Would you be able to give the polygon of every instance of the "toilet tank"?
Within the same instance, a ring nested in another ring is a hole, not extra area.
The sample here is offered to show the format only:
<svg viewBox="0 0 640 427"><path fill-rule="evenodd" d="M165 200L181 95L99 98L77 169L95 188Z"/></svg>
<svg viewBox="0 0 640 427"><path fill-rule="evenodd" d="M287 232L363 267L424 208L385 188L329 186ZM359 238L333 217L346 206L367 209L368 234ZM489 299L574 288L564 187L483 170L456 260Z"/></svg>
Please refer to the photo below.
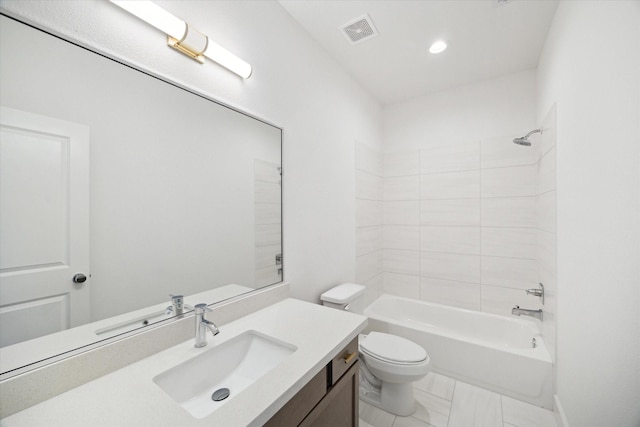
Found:
<svg viewBox="0 0 640 427"><path fill-rule="evenodd" d="M323 305L333 308L350 311L358 314L362 314L364 310L364 296L365 286L353 283L345 283L332 288L325 292L320 297Z"/></svg>

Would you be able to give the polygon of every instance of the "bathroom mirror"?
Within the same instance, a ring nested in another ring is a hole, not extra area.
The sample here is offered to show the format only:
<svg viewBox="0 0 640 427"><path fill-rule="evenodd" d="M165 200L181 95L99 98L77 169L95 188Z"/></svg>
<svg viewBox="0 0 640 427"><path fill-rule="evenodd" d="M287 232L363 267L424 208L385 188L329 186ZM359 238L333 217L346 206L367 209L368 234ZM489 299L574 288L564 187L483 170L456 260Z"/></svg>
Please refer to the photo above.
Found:
<svg viewBox="0 0 640 427"><path fill-rule="evenodd" d="M52 35L3 15L0 24L0 91L2 143L0 290L0 347L17 346L38 340L58 343L52 354L39 355L44 359L168 317L166 309L171 303L169 294L183 294L187 303L212 303L282 281L281 202L281 161L282 129L267 122ZM101 325L69 340L54 338L63 331L76 330L97 322ZM127 316L135 312L132 324ZM106 336L95 332L109 330Z"/></svg>

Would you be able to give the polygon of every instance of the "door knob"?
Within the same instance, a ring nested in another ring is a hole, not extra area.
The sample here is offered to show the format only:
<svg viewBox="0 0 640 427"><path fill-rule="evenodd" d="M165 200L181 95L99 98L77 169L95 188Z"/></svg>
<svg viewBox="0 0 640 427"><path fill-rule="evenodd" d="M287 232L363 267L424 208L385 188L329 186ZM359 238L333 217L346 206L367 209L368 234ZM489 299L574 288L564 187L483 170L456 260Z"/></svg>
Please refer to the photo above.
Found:
<svg viewBox="0 0 640 427"><path fill-rule="evenodd" d="M83 283L87 280L87 276L81 273L79 273L74 275L72 280L73 280L74 283Z"/></svg>

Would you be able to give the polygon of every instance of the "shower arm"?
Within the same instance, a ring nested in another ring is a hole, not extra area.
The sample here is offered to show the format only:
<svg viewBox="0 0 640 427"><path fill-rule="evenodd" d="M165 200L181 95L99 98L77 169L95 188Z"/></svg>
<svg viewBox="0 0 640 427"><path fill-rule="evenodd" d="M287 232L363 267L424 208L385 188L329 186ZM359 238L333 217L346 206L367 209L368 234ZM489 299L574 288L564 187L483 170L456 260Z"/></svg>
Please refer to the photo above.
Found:
<svg viewBox="0 0 640 427"><path fill-rule="evenodd" d="M537 133L541 133L542 135L542 130L540 129L536 129L532 131L527 134L523 137L525 139L529 137L531 135Z"/></svg>

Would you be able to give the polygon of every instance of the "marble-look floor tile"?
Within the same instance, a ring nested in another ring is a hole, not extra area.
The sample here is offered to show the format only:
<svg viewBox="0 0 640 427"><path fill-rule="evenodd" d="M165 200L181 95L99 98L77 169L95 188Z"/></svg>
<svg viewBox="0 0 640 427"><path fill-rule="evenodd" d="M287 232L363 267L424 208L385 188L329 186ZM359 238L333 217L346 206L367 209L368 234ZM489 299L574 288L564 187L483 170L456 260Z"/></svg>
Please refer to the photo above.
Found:
<svg viewBox="0 0 640 427"><path fill-rule="evenodd" d="M433 372L431 372L420 380L414 383L414 387L419 390L427 392L450 401L452 400L456 380Z"/></svg>
<svg viewBox="0 0 640 427"><path fill-rule="evenodd" d="M414 389L414 392L416 400L416 410L411 416L425 422L435 427L447 427L451 405L451 401L442 398L437 396L420 390Z"/></svg>
<svg viewBox="0 0 640 427"><path fill-rule="evenodd" d="M556 427L556 420L553 412L506 396L502 396L502 406L504 422L520 427Z"/></svg>
<svg viewBox="0 0 640 427"><path fill-rule="evenodd" d="M457 381L455 387L451 409L451 415L449 421L448 427L503 427L501 400L501 395L468 384Z"/></svg>
<svg viewBox="0 0 640 427"><path fill-rule="evenodd" d="M359 418L370 426L373 427L392 427L393 423L395 419L395 415L392 414L360 400L359 405Z"/></svg>
<svg viewBox="0 0 640 427"><path fill-rule="evenodd" d="M397 416L395 421L392 427L433 427L432 425L426 422L417 419L413 417L403 417Z"/></svg>

